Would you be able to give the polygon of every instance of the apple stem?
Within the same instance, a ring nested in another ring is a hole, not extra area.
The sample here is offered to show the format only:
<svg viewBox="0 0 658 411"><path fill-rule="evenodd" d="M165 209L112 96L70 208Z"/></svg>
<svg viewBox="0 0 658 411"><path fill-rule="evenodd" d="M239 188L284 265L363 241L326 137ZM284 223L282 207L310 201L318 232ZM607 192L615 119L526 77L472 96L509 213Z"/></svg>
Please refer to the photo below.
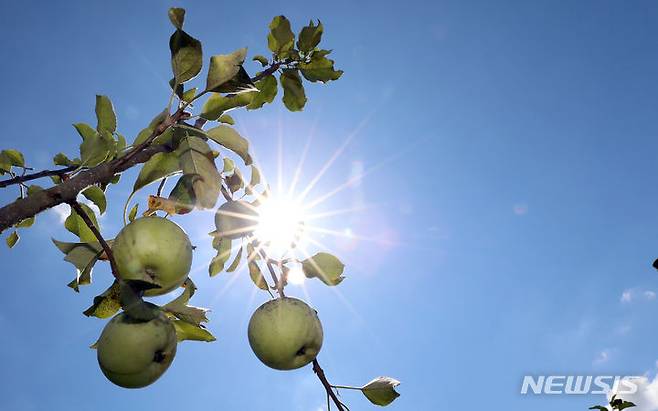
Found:
<svg viewBox="0 0 658 411"><path fill-rule="evenodd" d="M356 390L360 390L363 388L359 387L348 386L336 385L332 385L330 386L336 389L343 389Z"/></svg>

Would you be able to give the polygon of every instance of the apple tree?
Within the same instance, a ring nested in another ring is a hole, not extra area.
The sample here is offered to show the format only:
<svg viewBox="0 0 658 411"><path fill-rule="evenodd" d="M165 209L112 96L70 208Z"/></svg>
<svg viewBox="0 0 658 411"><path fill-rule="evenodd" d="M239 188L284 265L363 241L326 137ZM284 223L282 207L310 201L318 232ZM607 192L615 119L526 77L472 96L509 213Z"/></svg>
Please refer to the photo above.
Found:
<svg viewBox="0 0 658 411"><path fill-rule="evenodd" d="M169 83L172 92L164 107L131 141L117 129L117 118L110 98L98 94L95 104L96 127L80 122L73 125L81 139L78 155L56 154L53 159L55 169L35 172L21 152L11 149L0 150L0 188L17 189L20 198L0 208L0 232L8 232L5 243L12 248L19 242L20 231L32 226L38 213L63 203L71 207L63 227L80 239L76 242L52 241L75 268L75 276L68 286L76 291L91 283L94 265L108 263L113 277L105 292L95 297L84 315L109 320L96 343L98 363L107 380L125 388L140 388L152 384L172 365L179 342L186 340L212 342L215 338L204 325L208 320L206 309L188 304L197 289L189 274L195 250L183 228L167 218L200 210L215 210L215 227L209 228L212 247L218 252L209 264L209 276L235 271L243 263L255 285L270 299L254 312L247 330L249 343L257 358L272 369L289 370L310 365L327 393L327 408L348 409L337 396L338 389L360 390L375 405L386 406L400 395L394 390L399 381L382 376L361 387L331 385L317 359L322 346L324 332L318 313L302 300L285 295L288 275L293 267L333 288L343 281L344 264L335 256L321 251L303 260L270 255L267 241L254 234L262 219L261 212L270 195L268 184L252 161L249 142L235 130L231 110L256 110L274 101L279 92L286 109L300 112L307 103L305 88L309 83L329 83L342 77L329 56L330 50L320 47L324 26L312 21L295 35L287 18L279 15L271 21L266 43L272 55L251 57L261 70L250 76L245 65L248 50L242 47L229 54L210 56L205 83L196 81L204 62L202 43L184 30L185 9L171 8L168 16L175 29L169 40L173 77ZM124 206L124 227L113 240L102 236L95 207L101 215L109 206L105 192L120 181L123 172L134 167L141 167ZM142 212L130 202L139 190L155 188ZM169 294L178 291L178 295L161 307L144 300L149 297ZM33 184L34 180L51 183L49 187ZM174 186L166 193L166 181ZM288 247L295 247L294 237Z"/></svg>

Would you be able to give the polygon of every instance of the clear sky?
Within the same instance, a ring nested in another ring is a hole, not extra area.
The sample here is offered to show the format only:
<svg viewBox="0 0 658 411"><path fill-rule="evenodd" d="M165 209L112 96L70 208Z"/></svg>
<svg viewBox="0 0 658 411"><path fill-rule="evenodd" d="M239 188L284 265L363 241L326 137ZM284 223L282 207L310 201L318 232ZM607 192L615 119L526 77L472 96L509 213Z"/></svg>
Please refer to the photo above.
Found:
<svg viewBox="0 0 658 411"><path fill-rule="evenodd" d="M117 110L120 131L131 138L166 104L170 74L168 38L172 30L165 13L170 6L187 7L186 30L204 42L205 57L248 45L250 54L266 53L267 24L274 15L285 14L297 30L311 18L320 18L325 26L324 42L345 74L337 83L308 86L309 103L303 113L288 113L279 101L258 112L236 112L237 127L251 139L256 158L266 174L289 184L307 143L309 147L298 187L310 183L329 158L348 142L308 197L318 198L358 174L364 176L316 207L320 210L354 209L317 224L353 237L327 234L316 238L345 261L347 279L334 291L313 280L288 292L311 300L324 324L325 342L319 358L333 384L360 385L381 374L403 381L391 410L480 409L530 410L583 409L604 400L603 396L521 396L519 387L525 374L645 375L652 381L656 373L658 322L658 276L650 264L658 255L658 120L658 3L651 1L435 1L375 2L338 0L333 2L114 1L4 2L0 20L0 76L3 80L1 148L19 148L33 168L50 168L52 156L61 150L75 156L80 141L70 123L93 122L94 94L109 94ZM122 390L105 381L88 346L95 341L105 322L81 315L94 296L111 282L108 267L97 267L93 284L76 294L65 286L74 273L48 238L73 239L61 226L57 211L44 212L12 251L0 246L4 287L0 311L0 410L178 410L323 410L324 391L309 368L283 373L264 367L249 350L245 329L251 312L267 298L255 290L245 272L207 277L212 214L178 218L196 244L193 278L201 288L191 303L213 309L209 328L219 339L214 343L182 342L172 368L155 385L143 390ZM112 238L121 227L120 212L135 174L110 189L111 208L101 221L104 234ZM358 392L341 392L352 410L374 409ZM18 193L5 190L0 197L6 203ZM658 409L648 401L641 411Z"/></svg>

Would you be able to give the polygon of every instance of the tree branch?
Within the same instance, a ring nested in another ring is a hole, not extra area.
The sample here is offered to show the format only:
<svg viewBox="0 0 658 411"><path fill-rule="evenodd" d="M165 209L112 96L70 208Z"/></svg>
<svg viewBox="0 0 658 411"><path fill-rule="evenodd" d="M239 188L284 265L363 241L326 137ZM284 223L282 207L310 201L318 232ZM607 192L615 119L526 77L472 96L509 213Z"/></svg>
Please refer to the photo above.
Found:
<svg viewBox="0 0 658 411"><path fill-rule="evenodd" d="M328 395L332 400L336 406L339 411L346 411L345 407L342 403L338 398L332 388L331 384L329 383L323 370L316 358L313 361L313 370L324 387Z"/></svg>
<svg viewBox="0 0 658 411"><path fill-rule="evenodd" d="M77 166L70 166L65 168L56 170L46 170L36 173L19 176L6 180L0 182L0 188L4 188L11 185L15 184L19 184L24 182L42 178L52 176L60 176L73 171L79 167Z"/></svg>
<svg viewBox="0 0 658 411"><path fill-rule="evenodd" d="M107 184L113 179L114 175L123 171L137 164L148 161L154 154L168 150L167 146L160 145L149 147L138 153L129 161L119 164L120 158L87 170L49 189L43 190L13 202L0 208L0 232L27 218L32 217L45 210L63 203L68 203L75 200L79 192L94 184Z"/></svg>
<svg viewBox="0 0 658 411"><path fill-rule="evenodd" d="M33 217L40 212L63 203L69 203L76 200L78 193L88 187L95 184L107 184L113 179L115 174L120 173L140 163L146 162L156 153L170 150L164 145L151 145L152 141L169 127L185 117L186 113L182 109L178 111L164 120L143 143L135 147L124 156L83 171L71 178L49 189L38 192L0 208L0 232L27 218Z"/></svg>

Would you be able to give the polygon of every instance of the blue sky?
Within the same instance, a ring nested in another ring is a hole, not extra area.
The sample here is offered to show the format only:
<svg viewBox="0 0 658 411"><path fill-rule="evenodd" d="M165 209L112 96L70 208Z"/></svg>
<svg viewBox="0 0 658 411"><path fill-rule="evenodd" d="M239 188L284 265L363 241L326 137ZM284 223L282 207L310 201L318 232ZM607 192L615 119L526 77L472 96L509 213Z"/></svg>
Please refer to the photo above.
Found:
<svg viewBox="0 0 658 411"><path fill-rule="evenodd" d="M520 1L352 2L339 0L331 3L287 2L90 2L86 1L5 3L0 18L0 74L4 81L0 109L5 115L0 147L22 149L33 168L49 168L52 156L61 150L74 155L80 142L70 123L93 122L94 94L110 95L118 113L120 131L131 138L166 104L170 76L167 7L187 7L186 30L204 42L205 57L248 45L250 54L266 53L267 24L274 15L286 14L297 29L314 17L325 23L324 42L345 74L336 84L308 86L309 103L303 113L288 113L279 101L258 112L236 112L238 128L251 139L256 158L266 174L290 181L307 142L311 139L299 186L308 184L337 149L353 136L310 195L317 198L364 170L364 177L318 206L322 212L353 207L359 210L321 220L323 228L353 231L355 238L327 235L318 239L347 262L346 277L337 292L310 280L305 287L324 324L325 342L319 358L332 383L358 385L383 374L403 381L391 410L432 410L454 401L454 409L554 410L560 408L581 409L604 400L602 396L521 396L520 387L524 374L646 375L650 382L656 373L658 278L650 263L658 256L657 163L658 49L658 4L650 1ZM0 410L220 409L317 411L323 408L324 392L309 368L283 373L263 367L247 347L246 326L251 312L267 298L253 288L245 272L227 288L232 275L207 278L212 214L178 218L196 244L193 278L201 288L192 303L212 308L210 329L219 339L214 344L183 342L172 367L159 382L144 390L122 390L108 383L97 368L95 352L87 348L97 337L105 322L80 315L94 296L111 282L107 266L95 270L95 284L76 294L65 286L74 273L48 238L73 239L60 225L57 212L45 212L12 251L0 247L5 283L0 314ZM128 173L110 192L111 208L102 219L103 232L110 238L121 228L120 211L136 173ZM358 392L342 392L353 411L373 408ZM641 411L658 409L658 403L645 398ZM291 286L289 293L304 297L303 288ZM0 199L10 201L17 193L5 190Z"/></svg>

